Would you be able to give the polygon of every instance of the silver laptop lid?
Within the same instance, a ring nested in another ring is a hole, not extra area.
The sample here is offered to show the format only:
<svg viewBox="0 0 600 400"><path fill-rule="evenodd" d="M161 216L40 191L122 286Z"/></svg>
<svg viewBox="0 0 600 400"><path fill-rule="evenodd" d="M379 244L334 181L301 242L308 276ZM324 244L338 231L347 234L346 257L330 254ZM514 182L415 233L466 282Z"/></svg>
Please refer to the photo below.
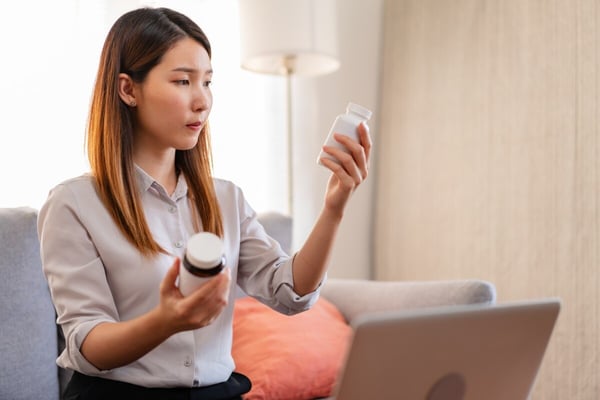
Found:
<svg viewBox="0 0 600 400"><path fill-rule="evenodd" d="M526 400L531 391L557 318L560 308L560 300L555 298L487 305L452 306L406 312L390 312L366 315L353 322L355 333L336 387L336 400L363 400L368 399L389 400Z"/></svg>

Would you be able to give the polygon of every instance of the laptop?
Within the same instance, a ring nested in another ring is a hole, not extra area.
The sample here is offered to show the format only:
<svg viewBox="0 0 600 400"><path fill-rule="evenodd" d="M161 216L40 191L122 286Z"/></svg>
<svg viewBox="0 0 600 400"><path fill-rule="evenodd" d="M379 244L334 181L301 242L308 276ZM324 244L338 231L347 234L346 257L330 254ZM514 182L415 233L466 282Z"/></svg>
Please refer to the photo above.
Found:
<svg viewBox="0 0 600 400"><path fill-rule="evenodd" d="M334 400L526 400L530 394L559 313L561 302L556 298L543 299L485 305L448 306L408 312L389 312L365 315L353 322L354 335L334 391Z"/></svg>

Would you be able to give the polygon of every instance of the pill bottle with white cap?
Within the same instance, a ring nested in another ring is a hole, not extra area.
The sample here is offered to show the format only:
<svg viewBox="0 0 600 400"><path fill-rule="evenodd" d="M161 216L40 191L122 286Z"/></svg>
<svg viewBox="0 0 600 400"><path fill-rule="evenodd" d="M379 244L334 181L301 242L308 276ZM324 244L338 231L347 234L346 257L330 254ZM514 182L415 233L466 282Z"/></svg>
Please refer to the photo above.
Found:
<svg viewBox="0 0 600 400"><path fill-rule="evenodd" d="M209 232L201 232L191 236L188 241L185 256L181 262L179 278L179 289L184 296L187 296L197 289L209 279L220 273L225 268L224 244L221 238L214 234Z"/></svg>
<svg viewBox="0 0 600 400"><path fill-rule="evenodd" d="M359 140L357 130L359 123L368 121L372 115L372 111L360 105L350 102L347 106L345 114L338 115L334 121L324 145L335 147L347 152L350 152L345 146L338 142L333 138L333 134L336 133L342 134L350 137L358 142ZM336 161L335 158L321 150L317 160L318 163L321 164L321 158L327 158Z"/></svg>

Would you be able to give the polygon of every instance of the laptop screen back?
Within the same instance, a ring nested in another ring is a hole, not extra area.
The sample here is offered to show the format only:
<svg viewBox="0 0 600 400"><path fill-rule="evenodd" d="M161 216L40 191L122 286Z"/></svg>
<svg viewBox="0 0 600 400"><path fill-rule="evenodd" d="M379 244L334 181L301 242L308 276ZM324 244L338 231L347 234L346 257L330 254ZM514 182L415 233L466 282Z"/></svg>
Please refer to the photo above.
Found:
<svg viewBox="0 0 600 400"><path fill-rule="evenodd" d="M392 399L427 400L526 400L532 388L560 309L560 301L556 298L539 300L489 305L454 306L410 312L389 312L364 316L353 324L355 331L352 343L336 387L336 400Z"/></svg>

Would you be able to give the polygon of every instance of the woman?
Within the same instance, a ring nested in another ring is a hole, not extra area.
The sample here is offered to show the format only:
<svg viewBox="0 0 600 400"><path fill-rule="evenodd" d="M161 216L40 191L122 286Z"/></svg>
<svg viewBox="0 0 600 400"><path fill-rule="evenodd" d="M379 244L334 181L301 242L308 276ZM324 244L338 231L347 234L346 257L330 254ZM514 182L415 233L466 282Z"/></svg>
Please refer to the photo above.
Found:
<svg viewBox="0 0 600 400"><path fill-rule="evenodd" d="M212 75L210 43L200 28L186 16L165 8L144 8L129 12L116 21L105 40L90 110L87 139L91 173L64 182L53 189L39 214L38 226L43 266L67 345L58 360L60 366L76 371L66 390L67 398L92 399L120 395L125 398L162 399L190 398L207 399L237 398L251 387L248 379L234 372L231 354L234 283L276 310L290 314L306 310L316 301L337 229L352 191L366 178L371 143L366 124L359 127L360 144L342 135L336 139L351 151L347 153L327 146L323 150L337 160L322 159L322 164L332 171L322 211L303 247L291 258L267 235L240 191L233 183L211 177L208 118L212 104L210 84ZM225 242L227 269L185 298L176 286L180 262L187 238L197 231L212 231Z"/></svg>

